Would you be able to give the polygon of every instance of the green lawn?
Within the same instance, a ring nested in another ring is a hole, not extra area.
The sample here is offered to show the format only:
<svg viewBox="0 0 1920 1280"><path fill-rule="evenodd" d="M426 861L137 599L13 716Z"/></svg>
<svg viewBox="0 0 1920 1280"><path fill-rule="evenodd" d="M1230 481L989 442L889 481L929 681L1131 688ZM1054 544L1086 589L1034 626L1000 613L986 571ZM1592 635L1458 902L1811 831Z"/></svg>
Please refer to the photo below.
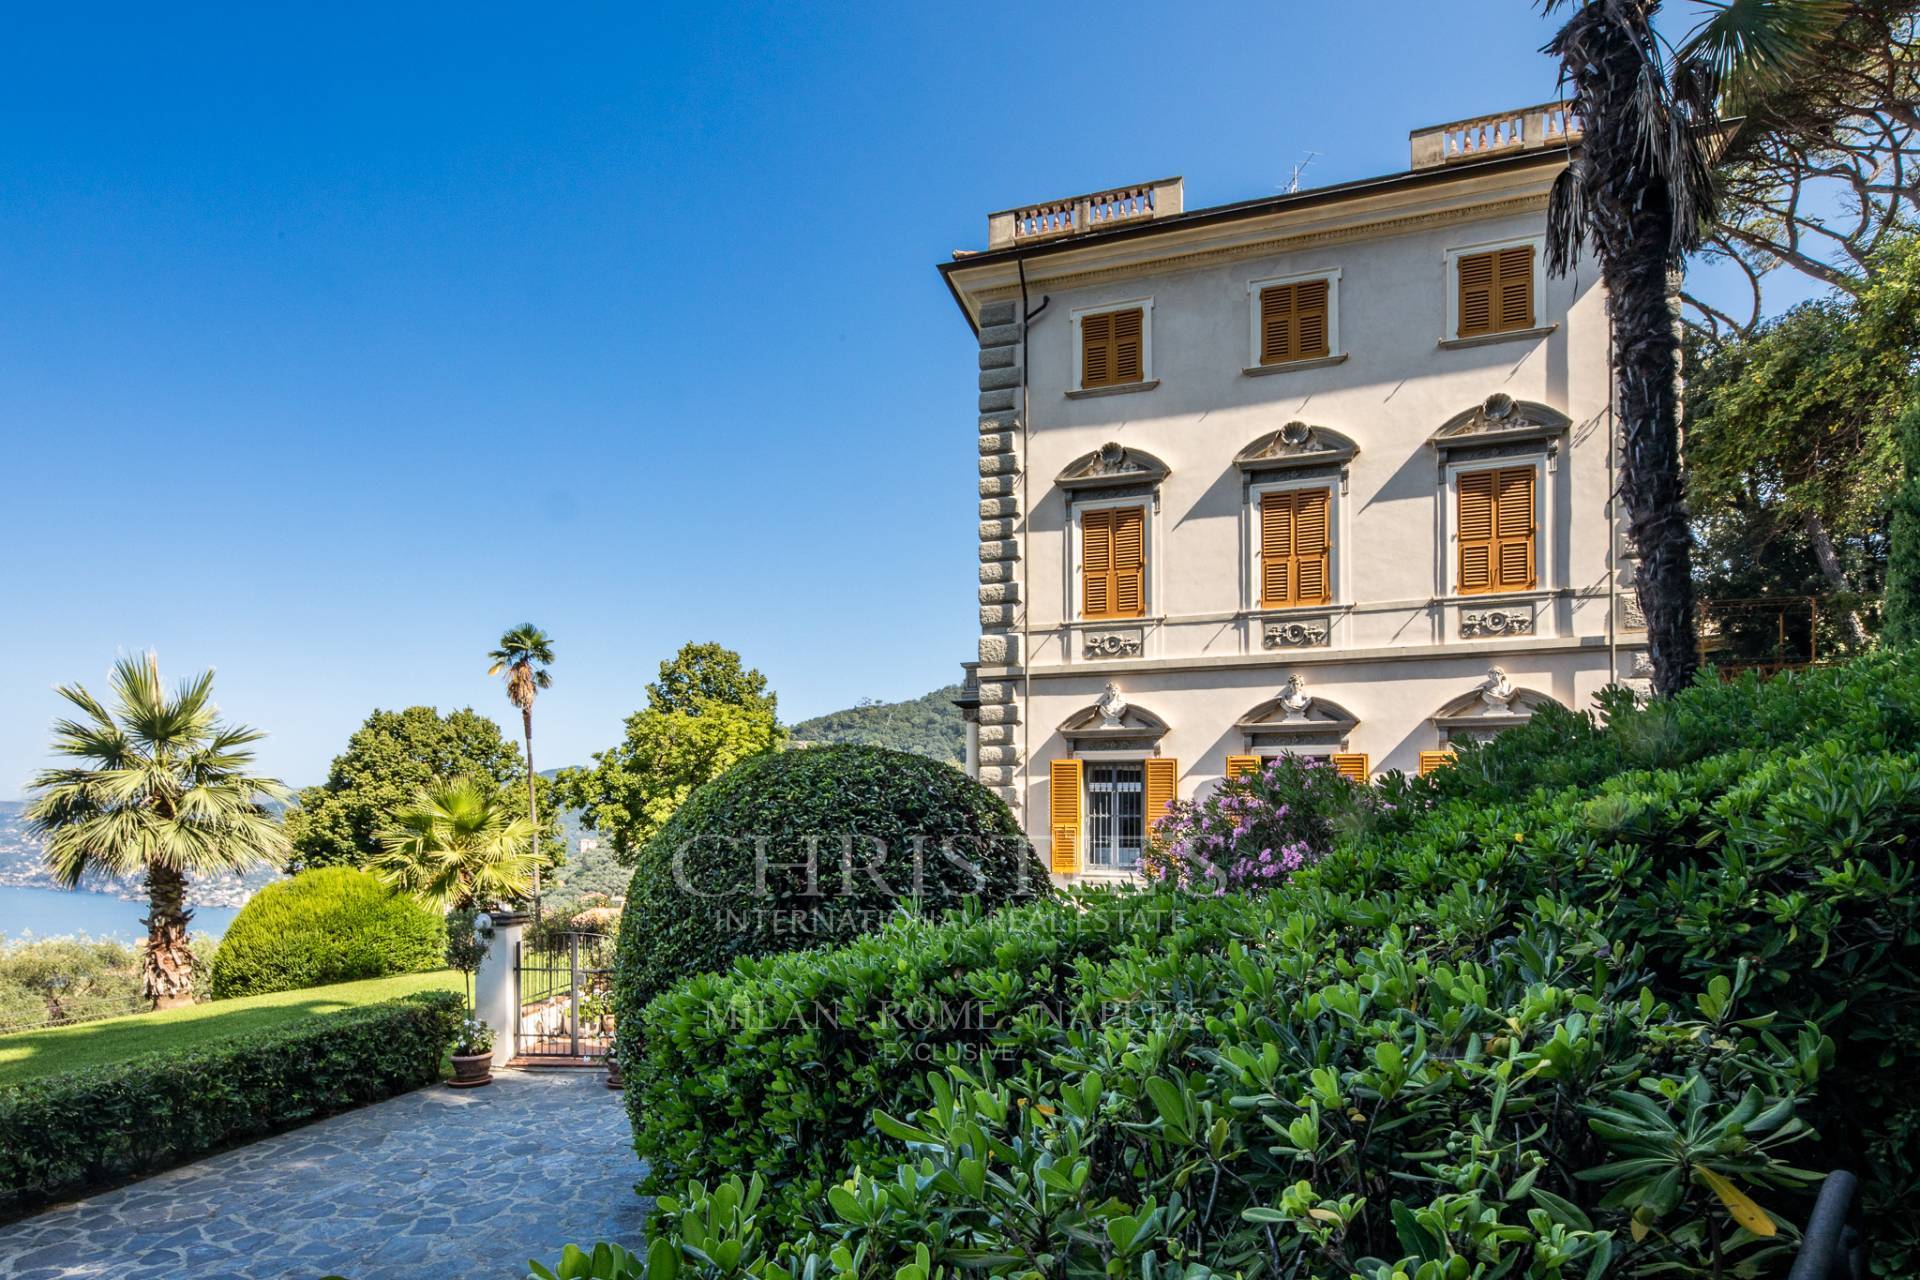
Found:
<svg viewBox="0 0 1920 1280"><path fill-rule="evenodd" d="M442 989L464 992L463 977L452 970L445 970L198 1004L184 1008L118 1017L80 1025L0 1035L0 1088L43 1075L119 1061L145 1052L186 1047L425 990Z"/></svg>

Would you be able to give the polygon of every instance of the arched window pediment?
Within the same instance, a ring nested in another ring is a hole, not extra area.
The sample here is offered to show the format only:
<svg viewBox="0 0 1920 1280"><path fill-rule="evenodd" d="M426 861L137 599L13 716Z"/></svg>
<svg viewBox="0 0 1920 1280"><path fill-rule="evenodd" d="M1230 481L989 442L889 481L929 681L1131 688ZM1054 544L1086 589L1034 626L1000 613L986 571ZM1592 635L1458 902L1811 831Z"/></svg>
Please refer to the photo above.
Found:
<svg viewBox="0 0 1920 1280"><path fill-rule="evenodd" d="M1335 743L1346 738L1359 722L1357 717L1336 702L1306 694L1303 680L1297 675L1290 678L1286 687L1280 694L1254 707L1237 722L1236 727L1246 736L1249 747L1276 746L1309 741L1319 744Z"/></svg>
<svg viewBox="0 0 1920 1280"><path fill-rule="evenodd" d="M1500 668L1492 667L1482 681L1470 690L1450 700L1435 712L1432 718L1435 725L1444 731L1478 729L1492 731L1526 723L1539 707L1559 704L1553 697L1534 690L1513 685Z"/></svg>
<svg viewBox="0 0 1920 1280"><path fill-rule="evenodd" d="M1059 735L1076 749L1107 749L1154 746L1168 730L1167 722L1153 713L1132 703L1110 683L1096 702L1074 713L1058 726Z"/></svg>
<svg viewBox="0 0 1920 1280"><path fill-rule="evenodd" d="M1270 472L1322 466L1345 466L1358 454L1359 447L1352 439L1328 428L1294 421L1259 437L1235 454L1235 465L1244 473Z"/></svg>
<svg viewBox="0 0 1920 1280"><path fill-rule="evenodd" d="M1454 415L1430 436L1428 443L1444 456L1455 450L1557 439L1570 429L1572 422L1566 414L1541 403L1517 400L1503 392L1495 392L1478 405Z"/></svg>
<svg viewBox="0 0 1920 1280"><path fill-rule="evenodd" d="M1068 491L1122 487L1155 487L1170 474L1170 468L1158 458L1141 450L1110 441L1097 449L1076 459L1060 472L1055 482L1058 487Z"/></svg>

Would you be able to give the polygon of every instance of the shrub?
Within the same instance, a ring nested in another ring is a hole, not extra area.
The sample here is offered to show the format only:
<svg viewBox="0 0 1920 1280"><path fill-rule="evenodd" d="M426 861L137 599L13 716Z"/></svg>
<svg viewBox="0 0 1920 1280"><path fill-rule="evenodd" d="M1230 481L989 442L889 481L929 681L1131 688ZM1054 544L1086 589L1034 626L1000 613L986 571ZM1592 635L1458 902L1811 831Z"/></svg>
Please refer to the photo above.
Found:
<svg viewBox="0 0 1920 1280"><path fill-rule="evenodd" d="M158 1171L239 1141L252 1139L435 1082L463 1011L457 995L434 992L299 1022L186 1050L137 1056L119 1064L39 1078L0 1090L0 1213Z"/></svg>
<svg viewBox="0 0 1920 1280"><path fill-rule="evenodd" d="M1373 789L1356 785L1338 774L1328 761L1282 754L1257 772L1228 780L1194 800L1177 801L1152 825L1152 840L1141 865L1146 878L1220 891L1249 887L1266 887L1326 855L1340 830L1352 830L1378 802Z"/></svg>
<svg viewBox="0 0 1920 1280"><path fill-rule="evenodd" d="M262 888L238 913L221 942L212 965L211 995L221 999L438 969L443 966L447 927L440 915L388 887L371 873L348 867L329 867L307 871Z"/></svg>
<svg viewBox="0 0 1920 1280"><path fill-rule="evenodd" d="M1920 913L1913 854L1920 821L1920 654L1760 684L1704 685L1641 710L1615 699L1611 724L1550 712L1426 780L1391 779L1384 804L1272 893L1078 895L981 917L902 921L842 949L754 961L682 984L653 1002L624 1065L638 1148L653 1161L650 1190L717 1184L743 1168L768 1177L764 1258L799 1275L809 1256L862 1250L871 1268L955 1266L984 1252L1039 1271L1178 1265L1343 1277L1650 1272L1749 1274L1775 1269L1807 1202L1800 1168L1851 1167L1866 1173L1876 1245L1891 1275L1911 1272L1920 1104L1904 1086L1920 1066Z"/></svg>
<svg viewBox="0 0 1920 1280"><path fill-rule="evenodd" d="M621 920L616 979L618 1014L637 1027L639 1009L666 986L688 975L723 970L739 958L842 942L876 927L903 905L937 915L971 897L991 907L1033 898L1050 883L1005 802L951 766L880 747L842 745L765 755L745 762L698 790L641 852Z"/></svg>

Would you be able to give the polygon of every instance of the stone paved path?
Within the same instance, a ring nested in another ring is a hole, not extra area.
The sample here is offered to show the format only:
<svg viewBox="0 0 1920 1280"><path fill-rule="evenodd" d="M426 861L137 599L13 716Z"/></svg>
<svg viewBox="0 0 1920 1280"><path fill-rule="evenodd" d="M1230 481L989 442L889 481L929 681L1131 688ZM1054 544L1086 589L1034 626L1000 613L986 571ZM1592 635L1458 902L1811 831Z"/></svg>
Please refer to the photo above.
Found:
<svg viewBox="0 0 1920 1280"><path fill-rule="evenodd" d="M526 1259L554 1260L563 1244L609 1238L636 1245L647 1204L631 1191L642 1172L619 1095L604 1088L599 1071L497 1072L495 1085L475 1090L429 1088L271 1138L0 1228L0 1280L175 1280L311 1280L332 1273L363 1280L524 1280Z"/></svg>

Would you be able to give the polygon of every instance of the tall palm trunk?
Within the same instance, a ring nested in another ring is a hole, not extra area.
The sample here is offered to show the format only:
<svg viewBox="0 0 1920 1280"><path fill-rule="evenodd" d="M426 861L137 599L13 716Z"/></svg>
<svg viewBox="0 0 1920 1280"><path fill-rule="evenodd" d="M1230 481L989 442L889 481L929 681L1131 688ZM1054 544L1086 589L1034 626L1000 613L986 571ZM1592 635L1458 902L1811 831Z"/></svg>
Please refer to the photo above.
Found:
<svg viewBox="0 0 1920 1280"><path fill-rule="evenodd" d="M186 904L187 881L177 869L154 862L147 867L146 879L150 908L146 922L148 933L144 964L144 992L157 1010L191 1004L193 958L188 939L188 928L192 913Z"/></svg>
<svg viewBox="0 0 1920 1280"><path fill-rule="evenodd" d="M1655 694L1669 696L1690 685L1699 663L1693 611L1690 533L1681 467L1680 353L1681 331L1674 275L1676 232L1675 194L1660 167L1649 160L1642 89L1652 4L1639 0L1583 4L1549 48L1562 57L1582 112L1584 200L1606 290L1622 441L1621 491L1628 513L1630 534L1640 559L1634 582L1646 623Z"/></svg>
<svg viewBox="0 0 1920 1280"><path fill-rule="evenodd" d="M541 871L538 859L539 855L540 830L537 803L536 777L533 760L531 706L522 707L528 777L529 801L529 815L532 822L531 851L535 859L532 869L533 914L536 921L540 919L541 891Z"/></svg>

